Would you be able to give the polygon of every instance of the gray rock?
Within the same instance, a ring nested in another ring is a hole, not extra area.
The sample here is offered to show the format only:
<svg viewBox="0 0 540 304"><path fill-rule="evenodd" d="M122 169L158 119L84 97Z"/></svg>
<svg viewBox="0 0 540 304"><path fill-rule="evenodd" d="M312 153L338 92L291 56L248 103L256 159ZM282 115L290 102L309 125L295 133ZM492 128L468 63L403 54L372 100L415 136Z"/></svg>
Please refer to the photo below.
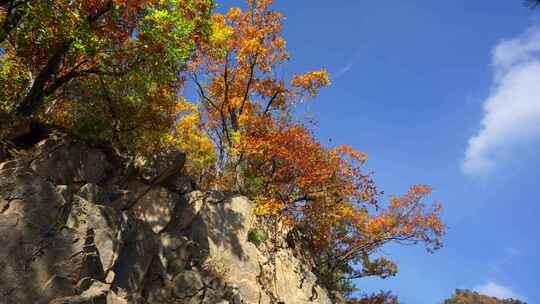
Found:
<svg viewBox="0 0 540 304"><path fill-rule="evenodd" d="M43 179L29 174L6 174L0 174L0 198L10 203L4 209L1 215L19 217L29 221L27 224L32 226L37 229L46 229L54 225L59 210L65 203L63 197L55 190L54 186Z"/></svg>
<svg viewBox="0 0 540 304"><path fill-rule="evenodd" d="M74 281L78 281L85 277L90 277L99 280L105 280L105 274L97 246L96 248L94 229L88 229L84 238L84 242L82 245L82 249L70 257L69 261L66 262L69 272L67 275L71 276Z"/></svg>
<svg viewBox="0 0 540 304"><path fill-rule="evenodd" d="M55 191L54 186L40 177L22 173L20 174L0 174L0 201L2 205L0 213L0 267L2 274L0 278L0 293L5 296L1 299L9 303L40 303L41 298L41 290L48 285L46 296L52 296L60 290L54 287L57 281L47 283L55 274L58 263L67 259L74 253L73 246L76 241L67 233L58 233L59 222L58 217L61 209L65 204L63 197Z"/></svg>
<svg viewBox="0 0 540 304"><path fill-rule="evenodd" d="M87 289L81 294L77 296L58 298L50 302L50 304L127 304L128 302L110 290L110 286L101 282L97 281L93 281L91 286Z"/></svg>
<svg viewBox="0 0 540 304"><path fill-rule="evenodd" d="M160 234L161 246L159 256L160 261L165 268L169 279L170 279L178 273L184 271L189 266L192 259L194 248L196 248L194 243L186 237L182 236L182 232L177 230L170 230Z"/></svg>
<svg viewBox="0 0 540 304"><path fill-rule="evenodd" d="M233 304L241 304L243 303L242 298L240 293L235 293L232 297L231 299L232 303Z"/></svg>
<svg viewBox="0 0 540 304"><path fill-rule="evenodd" d="M183 172L181 172L181 173L173 175L164 181L163 185L170 190L177 193L182 194L190 192L194 190L193 187L193 183L191 178Z"/></svg>
<svg viewBox="0 0 540 304"><path fill-rule="evenodd" d="M237 196L222 200L213 195L211 203L206 203L201 209L187 232L188 237L198 244L196 258L204 263L204 267L213 272L226 274L227 282L236 284L247 303L258 303L261 296L260 289L257 283L257 277L261 270L258 263L258 253L256 247L247 240L252 218L252 203L245 197Z"/></svg>
<svg viewBox="0 0 540 304"><path fill-rule="evenodd" d="M97 203L102 202L107 198L103 189L97 185L92 183L88 183L81 187L78 192L77 195L86 200L90 202Z"/></svg>
<svg viewBox="0 0 540 304"><path fill-rule="evenodd" d="M172 281L172 277L170 278L168 277L163 265L160 260L155 258L150 266L149 270L145 278L144 287L141 293L142 297L146 300L146 303L166 304L171 303L173 286Z"/></svg>
<svg viewBox="0 0 540 304"><path fill-rule="evenodd" d="M104 180L107 171L111 166L107 159L106 154L101 150L89 147L81 143L59 142L61 143L51 143L52 140L48 139L40 143L39 152L40 150L39 158L31 163L31 168L35 173L48 179L57 184L69 185L75 182L79 182L98 183Z"/></svg>
<svg viewBox="0 0 540 304"><path fill-rule="evenodd" d="M141 156L137 157L135 165L139 170L141 178L149 182L154 180L164 175L167 175L169 181L182 174L182 170L186 160L186 153L176 149L170 149L172 150L163 151L157 154L150 156ZM161 181L165 183L165 180Z"/></svg>
<svg viewBox="0 0 540 304"><path fill-rule="evenodd" d="M158 179L158 184L145 194L131 210L122 211L124 203L146 190L145 183L127 180L121 176L107 179L107 170L119 164L109 164L103 152L76 142L46 140L35 149L37 160L31 163L31 168L22 160L4 162L0 167L0 283L0 303L43 304L72 304L179 303L228 304L284 302L289 303L331 303L325 290L316 284L316 276L289 249L281 248L275 256L275 264L269 265L268 248L263 244L258 248L248 241L248 233L252 227L252 203L246 198L239 196L229 197L219 192L190 191L191 183L181 173L185 155L179 151L147 159L148 170L142 172L146 182ZM159 180L164 171L169 179Z"/></svg>
<svg viewBox="0 0 540 304"><path fill-rule="evenodd" d="M205 194L200 191L194 191L184 195L183 198L178 207L178 210L175 215L175 223L179 229L184 229L188 228L199 213L204 205L205 201Z"/></svg>
<svg viewBox="0 0 540 304"><path fill-rule="evenodd" d="M278 252L275 261L275 270L276 276L274 280L276 293L277 298L287 303L308 303L331 304L333 303L324 289L317 285L317 278L300 260L295 257L289 249L283 249Z"/></svg>
<svg viewBox="0 0 540 304"><path fill-rule="evenodd" d="M112 286L125 289L129 292L136 292L142 289L141 285L152 261L157 255L159 251L159 242L157 237L146 223L136 219L130 214L117 211L109 207L93 204L77 196L68 220L67 226L80 232L92 229L94 233L94 245L96 249L96 255L103 264L104 276L94 274L90 276L104 281L106 276L111 270L115 273L112 279Z"/></svg>
<svg viewBox="0 0 540 304"><path fill-rule="evenodd" d="M144 286L143 285L144 280L154 259L158 259L158 255L160 246L158 238L147 224L139 220L135 220L132 233L129 235L115 264L113 269L115 276L112 286L115 288L121 288L130 293L134 293L141 292Z"/></svg>
<svg viewBox="0 0 540 304"><path fill-rule="evenodd" d="M56 275L53 275L45 284L42 288L40 298L45 299L51 299L57 297L61 297L72 296L76 294L76 290L73 286L73 282L67 278Z"/></svg>
<svg viewBox="0 0 540 304"><path fill-rule="evenodd" d="M177 193L172 192L165 188L160 186L154 186L143 196L139 199L132 209L135 216L142 221L147 223L155 233L160 233L170 222L173 216L173 213L180 201L180 197ZM144 191L148 188L148 186L138 182L134 182L129 187L132 199L139 196Z"/></svg>
<svg viewBox="0 0 540 304"><path fill-rule="evenodd" d="M174 292L176 297L185 299L186 298L191 298L195 297L202 292L205 287L201 276L198 272L187 270L177 275L174 279Z"/></svg>
<svg viewBox="0 0 540 304"><path fill-rule="evenodd" d="M9 208L10 202L10 201L2 199L0 199L0 214L2 213Z"/></svg>
<svg viewBox="0 0 540 304"><path fill-rule="evenodd" d="M71 188L66 185L58 185L56 186L56 190L64 199L65 203L70 204L72 204L71 203L73 199L73 193Z"/></svg>
<svg viewBox="0 0 540 304"><path fill-rule="evenodd" d="M123 247L127 240L128 236L132 234L134 229L134 221L125 215L109 207L94 204L85 200L79 196L75 196L72 208L67 221L66 226L76 231L81 235L85 235L91 229L94 233L94 244L98 253L105 272L113 268Z"/></svg>

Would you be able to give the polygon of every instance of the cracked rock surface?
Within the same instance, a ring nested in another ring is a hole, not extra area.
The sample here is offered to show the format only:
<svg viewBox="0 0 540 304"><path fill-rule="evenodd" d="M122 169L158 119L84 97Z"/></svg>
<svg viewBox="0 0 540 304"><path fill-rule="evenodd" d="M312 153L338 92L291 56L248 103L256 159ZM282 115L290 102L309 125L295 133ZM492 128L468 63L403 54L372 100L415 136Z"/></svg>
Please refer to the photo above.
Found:
<svg viewBox="0 0 540 304"><path fill-rule="evenodd" d="M248 241L248 233L256 221L253 211L253 204L246 198L241 196L197 190L189 178L181 173L186 156L179 151L174 151L143 160L138 175L122 175L121 164L99 148L77 141L44 139L23 155L4 160L0 165L0 290L0 303L50 304L199 303L241 304L246 303L332 303L324 289L317 285L317 279L308 266L293 254L293 250L283 247L271 259L265 246L257 246ZM163 172L167 171L167 178L156 184Z"/></svg>

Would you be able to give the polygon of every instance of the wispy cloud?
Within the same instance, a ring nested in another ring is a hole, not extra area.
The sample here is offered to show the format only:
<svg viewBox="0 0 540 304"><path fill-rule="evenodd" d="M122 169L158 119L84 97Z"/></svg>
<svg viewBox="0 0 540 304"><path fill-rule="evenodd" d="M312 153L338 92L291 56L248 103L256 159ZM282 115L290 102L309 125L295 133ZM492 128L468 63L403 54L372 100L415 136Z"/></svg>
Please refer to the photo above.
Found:
<svg viewBox="0 0 540 304"><path fill-rule="evenodd" d="M482 285L479 285L473 288L473 290L481 294L502 299L510 299L510 298L519 300L526 301L525 297L518 294L509 287L503 286L491 281L490 281Z"/></svg>
<svg viewBox="0 0 540 304"><path fill-rule="evenodd" d="M540 27L530 29L523 34L511 39L501 41L494 49L492 55L492 64L494 76L493 86L490 94L483 103L484 113L479 131L470 138L461 167L463 173L471 175L483 175L490 172L494 168L496 161L501 161L503 153L510 151L514 145L532 142L540 139ZM520 151L511 151L515 154Z"/></svg>
<svg viewBox="0 0 540 304"><path fill-rule="evenodd" d="M499 255L499 257L490 263L489 267L491 275L497 275L503 273L510 267L516 263L516 259L521 259L523 255L522 251L515 247L509 246L502 249L502 255Z"/></svg>
<svg viewBox="0 0 540 304"><path fill-rule="evenodd" d="M358 54L344 66L339 69L334 73L333 72L332 79L334 79L335 80L341 77L347 73L357 64L361 57Z"/></svg>

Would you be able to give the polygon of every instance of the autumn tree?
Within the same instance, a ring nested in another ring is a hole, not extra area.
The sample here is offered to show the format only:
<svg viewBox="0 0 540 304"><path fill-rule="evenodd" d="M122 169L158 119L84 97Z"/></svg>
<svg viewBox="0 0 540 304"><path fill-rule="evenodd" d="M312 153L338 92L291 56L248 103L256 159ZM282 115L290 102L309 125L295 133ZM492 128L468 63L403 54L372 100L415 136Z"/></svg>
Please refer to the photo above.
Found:
<svg viewBox="0 0 540 304"><path fill-rule="evenodd" d="M241 136L241 149L245 154L245 177L250 182L249 195L254 197L259 215L271 215L283 217L302 233L305 246L310 249L317 266L316 270L323 284L330 290L349 292L352 280L372 276L386 278L396 274L398 265L383 257L371 258L381 247L390 242L409 243L424 243L429 251L439 249L445 228L439 218L440 206L429 207L421 200L431 192L430 186L420 185L413 186L403 197L393 196L388 203L379 202L380 194L369 174L364 173L362 167L367 158L365 154L359 153L348 146L325 148L302 125L286 124L281 122L280 127L270 132L265 127L253 128Z"/></svg>
<svg viewBox="0 0 540 304"><path fill-rule="evenodd" d="M275 218L287 223L302 235L304 247L309 250L317 265L316 269L322 284L331 290L349 292L352 280L370 276L389 277L397 273L397 265L382 256L373 260L372 255L388 242L413 243L423 242L429 250L439 249L445 228L439 218L440 206L431 208L421 200L431 192L431 187L420 185L414 186L402 197L392 197L388 203L379 202L381 195L371 177L362 167L368 156L345 145L329 149L320 144L307 126L294 116L295 106L317 95L318 90L330 83L326 71L320 70L292 76L290 80L275 77L277 69L290 59L280 34L283 16L269 9L270 0L248 1L248 9L231 8L227 13L212 15L213 31L211 39L196 51L191 78L199 94L202 127L216 146L216 168L208 179L213 186L222 189L234 189L254 199L257 215L272 222Z"/></svg>
<svg viewBox="0 0 540 304"><path fill-rule="evenodd" d="M177 94L183 83L180 74L185 68L196 45L208 36L210 28L208 20L213 3L209 0L150 0L144 1L100 0L93 1L9 0L0 2L0 50L0 110L10 113L10 119L31 118L58 124L69 128L127 144L136 138L139 142L156 143L172 127L179 113L187 109L179 108L182 99Z"/></svg>
<svg viewBox="0 0 540 304"><path fill-rule="evenodd" d="M444 304L527 304L517 299L500 299L480 294L476 292L464 289L456 289L455 293L451 298L444 301Z"/></svg>
<svg viewBox="0 0 540 304"><path fill-rule="evenodd" d="M324 70L315 71L295 76L288 84L282 79L274 78L275 69L290 57L285 49L285 41L280 35L283 16L279 13L267 9L271 1L248 1L248 8L245 12L235 7L224 14L212 15L213 33L209 42L197 50L193 67L192 79L198 90L206 131L217 147L218 157L217 170L220 182L226 185L232 182L227 176L239 181L235 173L242 162L243 153L237 149L241 135L246 131L261 124L266 120L270 123L289 116L294 105L310 97L315 96L319 88L329 84L328 76Z"/></svg>
<svg viewBox="0 0 540 304"><path fill-rule="evenodd" d="M365 295L360 298L353 298L348 300L346 304L398 304L398 300L396 296L392 295L392 293L391 292L387 292L381 291L381 292L368 295Z"/></svg>
<svg viewBox="0 0 540 304"><path fill-rule="evenodd" d="M369 276L388 277L397 274L397 265L382 256L373 258L380 248L390 242L425 244L429 251L439 249L445 228L439 218L440 206L429 207L423 201L432 188L422 185L413 186L404 196L392 196L387 203L364 167L368 155L349 146L325 147L317 140L310 126L295 116L296 106L316 96L320 89L331 84L325 69L279 78L276 72L290 59L281 32L284 15L269 9L272 0L248 0L246 11L235 7L224 13L211 14L212 2L208 0L97 0L93 1L43 0L0 0L0 112L7 113L10 121L30 119L62 126L76 133L110 141L120 153L152 152L174 144L188 153L187 169L201 187L242 193L253 199L257 216L272 223L285 223L317 265L316 270L321 284L333 291L348 292L352 290L352 280ZM193 82L199 98L196 102L187 101L181 94L186 80ZM358 303L395 303L389 294L378 294L364 299Z"/></svg>

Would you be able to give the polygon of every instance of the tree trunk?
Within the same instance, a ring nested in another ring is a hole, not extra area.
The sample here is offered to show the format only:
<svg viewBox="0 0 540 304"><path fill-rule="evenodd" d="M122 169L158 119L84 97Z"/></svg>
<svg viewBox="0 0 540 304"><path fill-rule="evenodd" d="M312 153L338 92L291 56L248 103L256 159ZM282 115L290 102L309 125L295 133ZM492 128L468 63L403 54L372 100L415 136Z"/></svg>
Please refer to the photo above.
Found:
<svg viewBox="0 0 540 304"><path fill-rule="evenodd" d="M62 43L49 59L45 67L40 72L33 83L31 88L24 98L14 109L14 114L19 117L32 117L44 103L44 99L47 95L46 90L47 83L53 75L57 73L63 58L65 54L69 49L71 45L71 40L67 40Z"/></svg>

